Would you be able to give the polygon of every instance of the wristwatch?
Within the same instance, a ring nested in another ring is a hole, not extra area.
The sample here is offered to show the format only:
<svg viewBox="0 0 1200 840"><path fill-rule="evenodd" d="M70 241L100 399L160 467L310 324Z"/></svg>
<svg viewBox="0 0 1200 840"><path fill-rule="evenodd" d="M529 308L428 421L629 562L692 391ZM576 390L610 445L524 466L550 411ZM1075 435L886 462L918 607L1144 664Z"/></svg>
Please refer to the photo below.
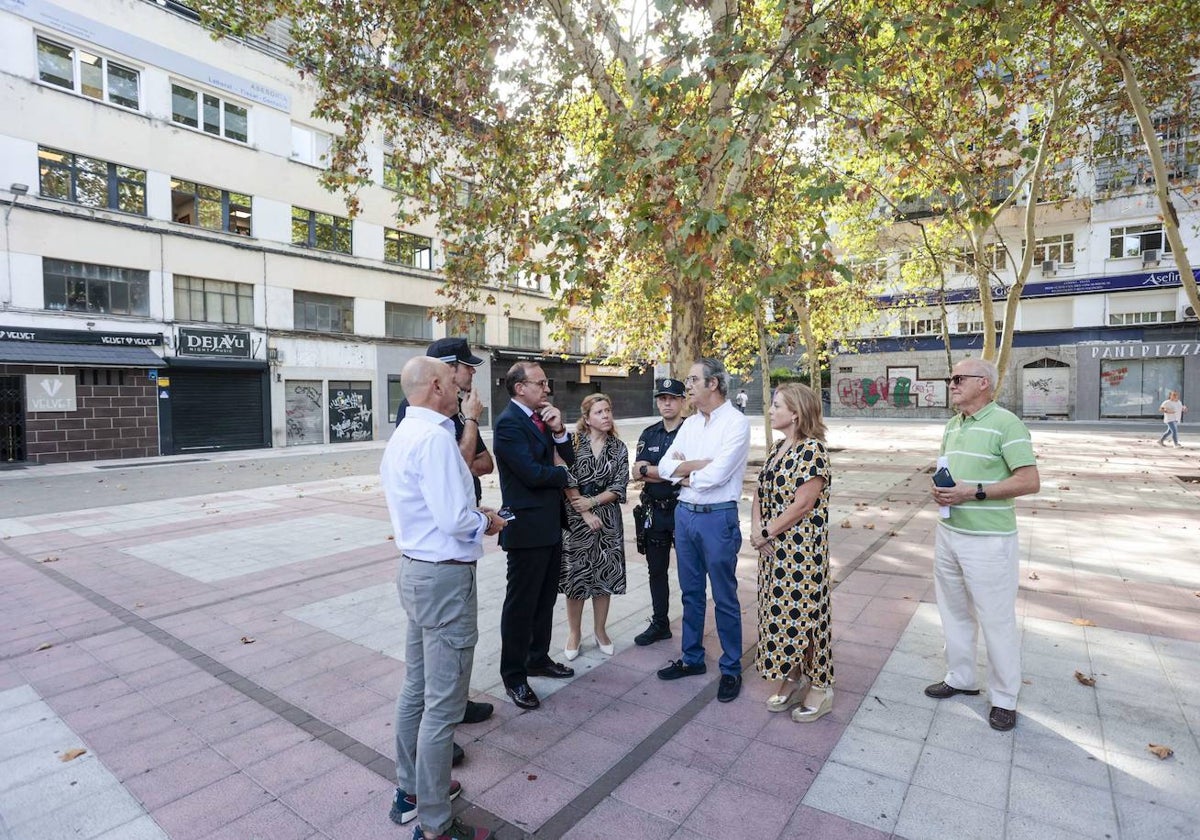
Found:
<svg viewBox="0 0 1200 840"><path fill-rule="evenodd" d="M644 464L639 467L639 475L643 478L647 477L648 473L649 465Z"/></svg>
<svg viewBox="0 0 1200 840"><path fill-rule="evenodd" d="M987 499L987 494L983 487L982 483L977 483L977 489L975 495L976 500L982 501Z"/></svg>

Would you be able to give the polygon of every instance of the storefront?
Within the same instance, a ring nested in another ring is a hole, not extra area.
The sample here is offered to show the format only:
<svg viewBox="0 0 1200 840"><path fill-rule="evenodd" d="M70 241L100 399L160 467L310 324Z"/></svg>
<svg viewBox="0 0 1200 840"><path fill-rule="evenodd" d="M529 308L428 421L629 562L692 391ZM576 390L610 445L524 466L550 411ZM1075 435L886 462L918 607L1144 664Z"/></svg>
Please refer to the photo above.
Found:
<svg viewBox="0 0 1200 840"><path fill-rule="evenodd" d="M160 431L163 454L257 448L271 446L269 369L266 361L254 359L251 332L187 328L179 328L175 340L177 355L167 358L167 369L159 372L157 382L160 405Z"/></svg>
<svg viewBox="0 0 1200 840"><path fill-rule="evenodd" d="M1171 390L1180 391L1185 403L1200 393L1200 340L1141 342L1110 342L1081 345L1077 348L1079 391L1079 419L1129 418L1160 419L1158 408Z"/></svg>
<svg viewBox="0 0 1200 840"><path fill-rule="evenodd" d="M0 326L0 464L53 463L159 455L158 424L158 400L152 375L164 363L155 349L163 346L162 334L98 332L94 331Z"/></svg>
<svg viewBox="0 0 1200 840"><path fill-rule="evenodd" d="M541 366L551 384L552 402L561 409L569 426L578 419L581 402L589 394L601 392L612 397L614 413L618 418L644 416L652 412L653 371L650 367L640 371L636 368L587 364L582 356L542 355L521 351L495 350L492 354L492 368L493 374L491 391L493 418L506 407L510 399L505 377L510 367L517 361L533 361Z"/></svg>

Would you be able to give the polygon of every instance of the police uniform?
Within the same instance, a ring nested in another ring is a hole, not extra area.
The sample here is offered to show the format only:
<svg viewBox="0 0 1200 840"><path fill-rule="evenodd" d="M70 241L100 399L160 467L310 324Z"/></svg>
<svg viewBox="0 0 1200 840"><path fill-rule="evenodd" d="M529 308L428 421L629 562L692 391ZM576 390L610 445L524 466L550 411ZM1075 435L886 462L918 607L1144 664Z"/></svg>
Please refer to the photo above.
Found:
<svg viewBox="0 0 1200 840"><path fill-rule="evenodd" d="M639 501L645 510L646 554L653 613L650 628L636 640L640 644L648 644L661 638L670 638L668 611L670 598L668 573L674 529L674 514L679 491L678 485L670 482L645 482ZM656 466L669 451L682 424L682 417L674 430L668 431L661 420L646 428L639 437L635 460ZM656 382L655 395L666 394L683 398L684 386L681 380L666 378Z"/></svg>

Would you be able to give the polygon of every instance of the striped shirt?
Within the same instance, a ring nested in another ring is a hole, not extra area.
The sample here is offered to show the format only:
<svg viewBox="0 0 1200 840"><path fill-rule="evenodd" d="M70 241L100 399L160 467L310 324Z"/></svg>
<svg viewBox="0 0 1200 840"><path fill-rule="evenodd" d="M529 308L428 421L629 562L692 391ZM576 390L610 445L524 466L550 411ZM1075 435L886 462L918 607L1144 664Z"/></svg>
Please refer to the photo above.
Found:
<svg viewBox="0 0 1200 840"><path fill-rule="evenodd" d="M1029 431L1017 416L991 401L970 417L959 413L949 421L943 435L941 454L947 457L951 476L959 483L987 486L1010 477L1015 469L1036 464ZM978 501L974 499L952 507L950 517L940 521L940 525L956 532L983 535L1007 535L1016 533L1015 503L1012 499Z"/></svg>

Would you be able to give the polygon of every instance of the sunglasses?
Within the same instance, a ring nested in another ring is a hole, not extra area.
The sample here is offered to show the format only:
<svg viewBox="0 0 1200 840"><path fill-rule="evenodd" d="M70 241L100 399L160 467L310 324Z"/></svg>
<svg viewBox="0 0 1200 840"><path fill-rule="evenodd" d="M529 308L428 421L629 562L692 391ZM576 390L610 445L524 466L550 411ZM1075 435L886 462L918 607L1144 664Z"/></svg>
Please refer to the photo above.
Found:
<svg viewBox="0 0 1200 840"><path fill-rule="evenodd" d="M988 378L982 375L958 374L946 378L944 381L948 385L960 386L965 378Z"/></svg>

